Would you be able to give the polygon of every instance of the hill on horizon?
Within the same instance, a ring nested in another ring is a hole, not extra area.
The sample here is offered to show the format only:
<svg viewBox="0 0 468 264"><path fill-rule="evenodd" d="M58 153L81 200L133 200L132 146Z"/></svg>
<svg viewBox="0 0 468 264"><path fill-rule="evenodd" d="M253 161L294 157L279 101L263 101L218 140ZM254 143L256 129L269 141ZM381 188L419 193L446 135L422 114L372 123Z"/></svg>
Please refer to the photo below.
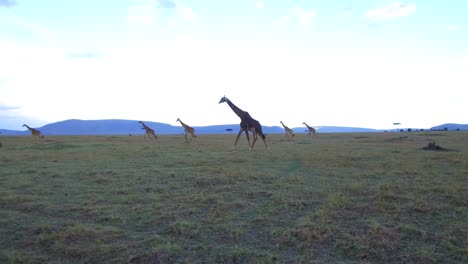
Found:
<svg viewBox="0 0 468 264"><path fill-rule="evenodd" d="M41 127L36 127L45 135L134 135L145 134L140 123L136 120L113 119L93 120L88 120L70 119L45 125ZM240 129L239 124L221 124L223 125L200 126L194 126L197 134L216 134L237 133ZM317 130L318 133L338 133L361 132L381 132L385 130L354 127L330 126L320 126ZM157 134L183 134L184 130L182 126L175 126L164 123L148 121L144 121L147 125L155 130ZM443 124L431 128L431 130L443 130L446 128L449 130L468 130L468 124ZM265 134L284 133L284 129L279 126L262 126ZM29 131L12 130L0 129L1 135L29 135ZM305 127L293 127L294 132L299 134L307 131Z"/></svg>
<svg viewBox="0 0 468 264"><path fill-rule="evenodd" d="M440 125L432 127L431 126L431 130L468 130L468 124L459 124L451 123L447 123L445 124Z"/></svg>

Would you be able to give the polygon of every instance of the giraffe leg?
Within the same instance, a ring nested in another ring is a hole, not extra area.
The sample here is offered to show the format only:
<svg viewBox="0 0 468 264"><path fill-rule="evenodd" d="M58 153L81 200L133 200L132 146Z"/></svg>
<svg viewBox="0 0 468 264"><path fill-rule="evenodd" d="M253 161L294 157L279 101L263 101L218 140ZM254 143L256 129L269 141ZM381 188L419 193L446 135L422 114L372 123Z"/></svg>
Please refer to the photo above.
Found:
<svg viewBox="0 0 468 264"><path fill-rule="evenodd" d="M187 135L187 134L186 132L184 136L187 143L188 142L189 142Z"/></svg>
<svg viewBox="0 0 468 264"><path fill-rule="evenodd" d="M269 152L269 146L268 146L264 137L262 137L263 143L264 141L265 146Z"/></svg>
<svg viewBox="0 0 468 264"><path fill-rule="evenodd" d="M257 134L258 133L254 132L254 136L252 137L254 137L252 145L250 149L252 150L257 140L258 139Z"/></svg>
<svg viewBox="0 0 468 264"><path fill-rule="evenodd" d="M237 143L241 134L242 134L243 130L242 128L241 128L238 134L234 144L234 148L236 148Z"/></svg>
<svg viewBox="0 0 468 264"><path fill-rule="evenodd" d="M245 130L246 136L249 146L249 150L252 150L253 147L250 143L250 139L248 130Z"/></svg>

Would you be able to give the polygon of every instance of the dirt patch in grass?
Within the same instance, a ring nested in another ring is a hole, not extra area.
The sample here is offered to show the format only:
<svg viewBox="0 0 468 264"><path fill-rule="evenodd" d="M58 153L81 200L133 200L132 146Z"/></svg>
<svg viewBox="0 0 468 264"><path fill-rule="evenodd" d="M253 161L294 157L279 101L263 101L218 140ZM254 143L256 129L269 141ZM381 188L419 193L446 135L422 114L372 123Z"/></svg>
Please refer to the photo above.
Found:
<svg viewBox="0 0 468 264"><path fill-rule="evenodd" d="M433 142L428 143L428 145L422 148L423 150L436 151L449 151L449 149L442 147L436 144L435 141L431 141Z"/></svg>

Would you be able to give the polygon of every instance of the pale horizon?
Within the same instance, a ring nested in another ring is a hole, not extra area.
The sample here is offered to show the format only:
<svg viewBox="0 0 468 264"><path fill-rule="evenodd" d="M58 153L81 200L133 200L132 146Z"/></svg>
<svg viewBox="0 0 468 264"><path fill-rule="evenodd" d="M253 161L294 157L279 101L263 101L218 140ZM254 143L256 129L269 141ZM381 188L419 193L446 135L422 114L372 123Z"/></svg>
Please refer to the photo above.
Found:
<svg viewBox="0 0 468 264"><path fill-rule="evenodd" d="M22 130L23 123L35 127L70 119L96 120L105 119L143 120L178 125L177 118L192 126L203 126L240 123L239 119L226 104L217 104L224 94L242 110L247 111L264 126L281 126L280 120L290 127L302 127L304 122L311 126L335 126L392 129L396 121L404 128L428 128L447 123L468 124L465 104L468 100L468 22L466 18L468 2L452 1L358 1L269 1L149 0L101 1L40 1L0 0L0 129Z"/></svg>

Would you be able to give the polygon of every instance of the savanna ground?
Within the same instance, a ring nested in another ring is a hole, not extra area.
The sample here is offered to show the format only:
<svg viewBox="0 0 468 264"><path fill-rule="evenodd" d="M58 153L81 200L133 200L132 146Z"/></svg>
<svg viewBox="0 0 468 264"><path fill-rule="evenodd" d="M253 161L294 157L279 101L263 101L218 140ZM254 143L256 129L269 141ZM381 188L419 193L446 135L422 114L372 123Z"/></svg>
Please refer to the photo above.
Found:
<svg viewBox="0 0 468 264"><path fill-rule="evenodd" d="M160 136L157 143L146 140L141 136L48 137L42 142L30 137L1 137L0 160L0 263L299 263L468 263L468 132L442 132L322 134L313 138L299 133L293 141L285 140L283 135L268 135L271 151L267 152L261 141L249 152L244 135L235 151L231 148L236 135L200 135L194 143L184 143L183 135ZM452 151L425 151L420 149L432 141Z"/></svg>

